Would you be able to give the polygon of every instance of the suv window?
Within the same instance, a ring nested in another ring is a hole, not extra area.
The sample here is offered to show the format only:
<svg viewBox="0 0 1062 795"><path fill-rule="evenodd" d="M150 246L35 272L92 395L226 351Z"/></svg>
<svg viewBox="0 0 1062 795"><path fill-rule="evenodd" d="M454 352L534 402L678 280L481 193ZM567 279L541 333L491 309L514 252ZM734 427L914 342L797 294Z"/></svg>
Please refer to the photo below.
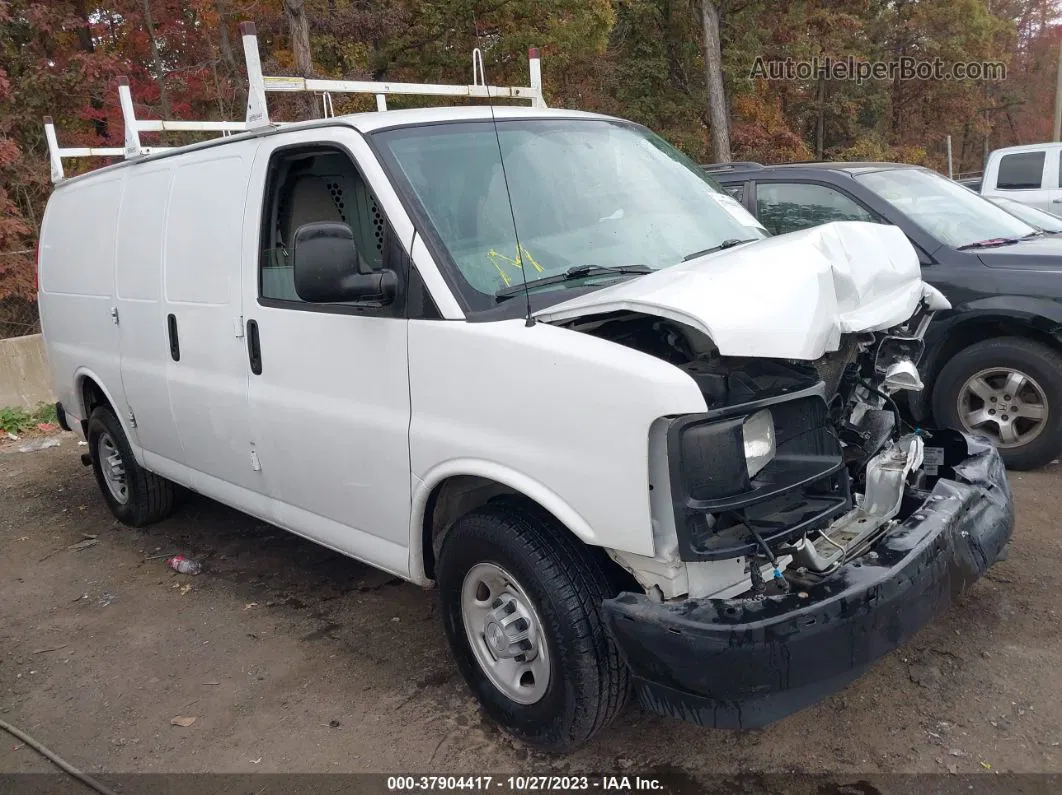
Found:
<svg viewBox="0 0 1062 795"><path fill-rule="evenodd" d="M744 183L739 183L737 184L724 186L725 191L731 195L735 199L739 202L744 202Z"/></svg>
<svg viewBox="0 0 1062 795"><path fill-rule="evenodd" d="M1000 161L996 188L1006 190L1033 189L1039 189L1041 185L1046 153L1041 151L1011 154L1003 156Z"/></svg>
<svg viewBox="0 0 1062 795"><path fill-rule="evenodd" d="M823 185L790 183L769 183L759 182L757 186L756 195L758 220L773 234L782 234L834 221L865 221L872 222L876 220L872 214L840 191Z"/></svg>
<svg viewBox="0 0 1062 795"><path fill-rule="evenodd" d="M259 284L261 298L294 302L302 302L295 291L292 255L292 245L297 228L307 223L327 221L345 223L351 228L357 248L360 272L369 273L382 269L387 225L381 209L348 155L335 149L283 151L275 155L271 166L261 245Z"/></svg>

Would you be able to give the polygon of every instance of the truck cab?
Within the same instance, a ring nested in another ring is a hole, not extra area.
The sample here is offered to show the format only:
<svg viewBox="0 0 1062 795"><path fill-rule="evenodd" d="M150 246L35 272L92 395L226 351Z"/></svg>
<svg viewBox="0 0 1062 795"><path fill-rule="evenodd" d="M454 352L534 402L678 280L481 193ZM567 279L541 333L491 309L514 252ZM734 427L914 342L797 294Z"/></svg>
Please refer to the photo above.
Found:
<svg viewBox="0 0 1062 795"><path fill-rule="evenodd" d="M1042 143L1003 148L992 151L989 155L980 189L982 196L1006 198L1057 215L1062 209L1062 184L1060 178L1062 143Z"/></svg>

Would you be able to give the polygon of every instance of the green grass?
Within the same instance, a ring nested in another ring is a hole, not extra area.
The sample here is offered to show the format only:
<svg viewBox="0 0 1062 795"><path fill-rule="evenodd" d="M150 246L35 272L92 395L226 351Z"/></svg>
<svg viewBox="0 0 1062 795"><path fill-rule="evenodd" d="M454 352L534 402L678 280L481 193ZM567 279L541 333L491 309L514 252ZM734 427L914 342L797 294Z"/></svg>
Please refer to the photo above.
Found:
<svg viewBox="0 0 1062 795"><path fill-rule="evenodd" d="M58 424L54 404L40 403L35 409L29 410L18 407L6 407L0 408L0 432L8 432L17 434L36 427L38 423L45 423Z"/></svg>

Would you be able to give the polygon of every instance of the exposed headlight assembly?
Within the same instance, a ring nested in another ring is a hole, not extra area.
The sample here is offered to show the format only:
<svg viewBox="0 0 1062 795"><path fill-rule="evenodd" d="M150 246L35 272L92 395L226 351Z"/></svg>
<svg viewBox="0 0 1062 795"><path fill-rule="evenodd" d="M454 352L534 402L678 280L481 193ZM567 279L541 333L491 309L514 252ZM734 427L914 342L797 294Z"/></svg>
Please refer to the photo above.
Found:
<svg viewBox="0 0 1062 795"><path fill-rule="evenodd" d="M700 499L709 499L731 495L748 490L751 486L751 480L773 460L776 454L776 435L773 415L769 409L762 409L752 414L692 423L681 433L681 447L682 475L691 496Z"/></svg>
<svg viewBox="0 0 1062 795"><path fill-rule="evenodd" d="M849 509L851 501L840 443L834 432L820 385L748 406L735 405L716 412L674 418L668 432L668 456L680 554L683 560L714 560L750 554L757 548L752 528L768 543L816 528Z"/></svg>
<svg viewBox="0 0 1062 795"><path fill-rule="evenodd" d="M763 409L748 417L742 425L743 445L746 465L749 477L753 477L774 458L776 451L774 420L769 409Z"/></svg>

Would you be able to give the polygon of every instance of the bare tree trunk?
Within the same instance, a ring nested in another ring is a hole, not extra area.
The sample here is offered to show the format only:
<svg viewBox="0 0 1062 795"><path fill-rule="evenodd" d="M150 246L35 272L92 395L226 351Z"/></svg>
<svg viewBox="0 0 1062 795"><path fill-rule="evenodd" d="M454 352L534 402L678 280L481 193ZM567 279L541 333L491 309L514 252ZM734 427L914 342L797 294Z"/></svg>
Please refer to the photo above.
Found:
<svg viewBox="0 0 1062 795"><path fill-rule="evenodd" d="M724 163L731 161L729 129L729 117L724 87L719 26L719 12L714 0L702 0L702 19L705 71L707 90L708 115L714 161Z"/></svg>
<svg viewBox="0 0 1062 795"><path fill-rule="evenodd" d="M230 16L228 0L215 0L215 7L219 20L219 47L221 56L226 68L226 75L228 80L234 88L233 107L239 108L247 104L242 89L243 81L239 67L236 61L229 34L229 24Z"/></svg>
<svg viewBox="0 0 1062 795"><path fill-rule="evenodd" d="M313 77L313 66L310 48L309 27L309 21L305 11L305 0L283 0L290 31L292 49L297 73L304 77ZM311 95L304 95L302 99L304 113L311 118L316 118L320 116L316 103Z"/></svg>
<svg viewBox="0 0 1062 795"><path fill-rule="evenodd" d="M78 0L75 4L75 11L78 20L77 35L80 48L87 53L94 53L95 49L85 0ZM108 133L108 125L105 118L97 117L93 119L94 133L101 139L106 140ZM104 106L103 100L99 91L93 90L90 96L90 106L94 111L101 112Z"/></svg>
<svg viewBox="0 0 1062 795"><path fill-rule="evenodd" d="M146 30L149 37L160 90L161 111L163 119L172 119L172 109L166 79L165 67L163 63L155 34L155 27L151 11L150 0L141 0Z"/></svg>
<svg viewBox="0 0 1062 795"><path fill-rule="evenodd" d="M824 157L824 127L825 105L825 77L821 74L818 79L816 134L816 158L821 161Z"/></svg>
<svg viewBox="0 0 1062 795"><path fill-rule="evenodd" d="M1022 141L1017 129L1011 112L1009 108L1006 108L1005 113L1011 133L1013 137L1013 145L1021 145Z"/></svg>

